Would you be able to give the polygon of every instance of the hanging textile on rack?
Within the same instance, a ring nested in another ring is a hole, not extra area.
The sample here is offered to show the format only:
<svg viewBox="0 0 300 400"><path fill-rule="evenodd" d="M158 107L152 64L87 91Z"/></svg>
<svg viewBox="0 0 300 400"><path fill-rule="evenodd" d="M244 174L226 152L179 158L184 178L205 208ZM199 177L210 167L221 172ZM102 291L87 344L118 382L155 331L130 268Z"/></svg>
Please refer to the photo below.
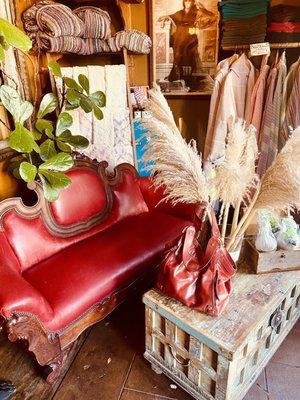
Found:
<svg viewBox="0 0 300 400"><path fill-rule="evenodd" d="M258 78L255 84L251 95L250 106L250 118L248 122L255 127L257 139L258 139L261 126L261 122L263 114L264 106L265 94L265 90L270 67L267 63L268 58L265 56L263 59Z"/></svg>
<svg viewBox="0 0 300 400"><path fill-rule="evenodd" d="M218 98L218 104L211 102L211 109L212 115L205 146L206 150L205 163L215 163L224 160L226 141L227 135L233 123L238 119L245 119L246 112L250 114L250 106L248 106L256 79L257 75L256 69L244 53L243 54L231 64L225 77L222 82L220 95L214 96L214 100ZM215 83L217 87L216 93L218 93L219 82ZM215 123L212 121L214 117Z"/></svg>
<svg viewBox="0 0 300 400"><path fill-rule="evenodd" d="M86 114L83 110L79 109L67 111L73 116L73 124L70 129L73 134L81 134L89 140L90 146L82 152L87 156L98 161L107 161L111 169L120 163L125 162L134 165L134 155L131 136L131 126L130 117L127 99L127 82L126 69L125 65L106 65L108 66L65 67L62 68L62 75L77 79L80 74L84 74L90 79L90 92L103 91L106 95L106 106L102 108L103 116L103 120L98 120L93 113ZM56 77L55 80L60 101L62 97L62 79Z"/></svg>
<svg viewBox="0 0 300 400"><path fill-rule="evenodd" d="M260 176L264 174L267 168L271 166L278 152L282 148L292 131L300 125L300 58L292 65L287 75L286 55L284 50L278 60L279 51L278 50L272 68L268 65L269 56L264 56L261 65L260 71L257 77L255 68L245 54L236 59L236 55L220 62L218 66L218 70L215 81L215 85L211 101L209 120L204 155L204 159L207 172L211 163L219 163L223 161L227 141L227 137L233 123L239 118L244 119L248 125L252 125L256 130L259 152L257 171Z"/></svg>
<svg viewBox="0 0 300 400"><path fill-rule="evenodd" d="M292 83L292 87L289 97L286 93L287 101L282 129L282 134L280 143L281 147L288 138L293 130L300 125L300 61L298 60L295 64L295 69L288 78L294 79ZM287 82L288 88L291 82Z"/></svg>
<svg viewBox="0 0 300 400"><path fill-rule="evenodd" d="M236 53L234 55L222 61L217 65L216 74L214 81L214 86L211 98L209 116L207 132L204 150L203 156L205 161L208 157L212 150L215 134L215 127L217 120L217 114L221 95L222 91L222 86L231 66L239 57Z"/></svg>

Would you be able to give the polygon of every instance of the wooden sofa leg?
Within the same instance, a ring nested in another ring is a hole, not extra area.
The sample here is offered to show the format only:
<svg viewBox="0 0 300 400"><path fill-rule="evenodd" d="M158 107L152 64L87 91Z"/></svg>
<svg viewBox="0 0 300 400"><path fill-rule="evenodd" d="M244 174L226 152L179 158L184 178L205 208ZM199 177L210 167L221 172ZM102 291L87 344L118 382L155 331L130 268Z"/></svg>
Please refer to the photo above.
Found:
<svg viewBox="0 0 300 400"><path fill-rule="evenodd" d="M11 318L6 321L6 328L9 340L13 342L20 340L24 340L28 342L28 348L30 352L33 352L39 365L46 367L45 369L46 379L48 383L53 384L60 376L63 365L67 355L67 352L61 350L60 341L57 334L47 333L43 328L37 319L37 318L31 315L19 314L14 314Z"/></svg>

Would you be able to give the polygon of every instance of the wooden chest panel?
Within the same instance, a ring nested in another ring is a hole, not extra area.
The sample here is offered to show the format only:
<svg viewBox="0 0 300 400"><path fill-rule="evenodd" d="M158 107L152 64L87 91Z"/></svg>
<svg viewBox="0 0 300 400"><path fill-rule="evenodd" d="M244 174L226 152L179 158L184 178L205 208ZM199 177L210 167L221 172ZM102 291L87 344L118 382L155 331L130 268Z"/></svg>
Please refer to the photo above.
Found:
<svg viewBox="0 0 300 400"><path fill-rule="evenodd" d="M144 301L146 308L146 349L145 356L151 363L153 368L164 373L181 386L197 400L241 400L296 322L299 316L300 282L300 271L279 273L258 276L241 271L234 279L234 290L226 309L220 317L213 318L192 310L154 290L145 294Z"/></svg>

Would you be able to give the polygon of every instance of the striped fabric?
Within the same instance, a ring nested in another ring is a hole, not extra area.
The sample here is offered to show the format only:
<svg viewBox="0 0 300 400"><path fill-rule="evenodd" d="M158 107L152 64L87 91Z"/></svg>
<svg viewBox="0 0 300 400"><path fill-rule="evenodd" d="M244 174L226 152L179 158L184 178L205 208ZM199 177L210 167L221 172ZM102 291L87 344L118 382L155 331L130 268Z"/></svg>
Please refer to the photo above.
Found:
<svg viewBox="0 0 300 400"><path fill-rule="evenodd" d="M25 30L28 32L38 32L39 28L36 21L36 15L38 10L45 5L49 5L54 4L54 1L50 0L42 0L38 2L37 2L32 6L30 8L23 12L22 16L22 20L24 25Z"/></svg>
<svg viewBox="0 0 300 400"><path fill-rule="evenodd" d="M37 33L28 36L32 37L31 38L33 43L33 50L37 51L41 49L46 51L50 53L71 53L83 55L87 54L86 49L86 45L85 40L79 37L68 36L54 37L48 35L44 33Z"/></svg>
<svg viewBox="0 0 300 400"><path fill-rule="evenodd" d="M84 29L84 23L77 15L73 13L71 9L63 4L56 3L54 4L44 5L39 8L36 13L36 22L39 30L44 32L55 37L64 36L68 36L81 37L83 33Z"/></svg>
<svg viewBox="0 0 300 400"><path fill-rule="evenodd" d="M86 6L84 7L80 7L74 10L74 14L78 16L82 20L84 24L83 38L89 38L108 39L111 35L111 28L110 30L111 19L109 13L99 8L91 6Z"/></svg>
<svg viewBox="0 0 300 400"><path fill-rule="evenodd" d="M278 151L279 133L281 126L281 116L283 105L283 96L284 82L287 75L286 56L284 51L276 67L277 69L277 78L274 95L273 112L273 128L271 133L270 142L270 146L269 150L267 168L272 164L277 155Z"/></svg>
<svg viewBox="0 0 300 400"><path fill-rule="evenodd" d="M298 62L292 89L287 103L285 115L285 119L283 125L283 140L287 140L292 130L296 129L300 124L300 63Z"/></svg>
<svg viewBox="0 0 300 400"><path fill-rule="evenodd" d="M91 6L79 7L73 11L67 6L48 0L43 0L34 5L24 12L22 17L25 29L33 41L33 51L39 51L69 53L84 55L89 55L110 52L117 52L125 48L133 52L141 54L149 54L152 44L150 37L143 33L137 30L124 30L116 33L112 38L110 29L111 19L108 12L96 7Z"/></svg>
<svg viewBox="0 0 300 400"><path fill-rule="evenodd" d="M116 33L115 38L116 46L120 48L124 47L128 50L134 52L142 54L149 54L152 46L152 42L149 36L137 30L127 30L121 31Z"/></svg>
<svg viewBox="0 0 300 400"><path fill-rule="evenodd" d="M270 68L271 67L265 63L261 68L258 78L255 84L252 92L250 101L251 105L250 124L254 126L256 130L257 139L259 140L259 135L261 127L261 123L263 114L265 98L265 92L266 84Z"/></svg>
<svg viewBox="0 0 300 400"><path fill-rule="evenodd" d="M259 146L260 154L259 158L258 163L257 173L261 176L265 173L268 165L268 157L271 139L273 124L273 111L274 97L276 82L278 71L275 66L270 72L267 82L267 92L263 117L262 124L262 128L260 133L259 142Z"/></svg>

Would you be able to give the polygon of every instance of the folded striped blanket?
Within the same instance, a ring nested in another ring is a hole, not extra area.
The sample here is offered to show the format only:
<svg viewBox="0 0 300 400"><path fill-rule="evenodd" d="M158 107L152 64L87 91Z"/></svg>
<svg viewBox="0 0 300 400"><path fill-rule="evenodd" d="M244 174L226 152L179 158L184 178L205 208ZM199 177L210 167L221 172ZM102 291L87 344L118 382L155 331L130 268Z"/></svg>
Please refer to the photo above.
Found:
<svg viewBox="0 0 300 400"><path fill-rule="evenodd" d="M35 32L39 31L39 27L37 26L36 17L37 12L42 6L47 5L54 4L54 1L50 0L42 0L36 3L25 11L24 11L22 15L22 19L24 26L25 30L28 32Z"/></svg>
<svg viewBox="0 0 300 400"><path fill-rule="evenodd" d="M130 51L141 54L149 54L152 44L151 38L142 32L135 30L125 30L118 32L112 37L106 40L94 39L86 39L86 48L87 54L96 54L106 52L117 52L122 50L123 47Z"/></svg>
<svg viewBox="0 0 300 400"><path fill-rule="evenodd" d="M68 36L64 36L54 37L42 32L33 32L29 35L33 43L32 49L37 52L42 50L51 53L57 52L62 53L71 53L83 55L88 55L121 51L123 47L130 51L141 54L147 54L150 52L151 44L151 39L146 35L141 32L135 31L120 31L113 37L107 40L95 39L96 38L85 39L80 37Z"/></svg>
<svg viewBox="0 0 300 400"><path fill-rule="evenodd" d="M33 43L33 50L38 51L43 50L50 53L70 53L83 55L87 55L86 47L86 43L84 39L79 37L67 36L53 37L41 32L34 34L30 35Z"/></svg>
<svg viewBox="0 0 300 400"><path fill-rule="evenodd" d="M145 54L149 54L152 46L152 42L149 36L144 33L137 30L127 30L121 31L116 33L115 38L116 45L119 49L124 47L128 50L136 53Z"/></svg>
<svg viewBox="0 0 300 400"><path fill-rule="evenodd" d="M52 4L44 5L37 10L36 15L36 22L39 30L50 35L54 37L65 36L71 36L78 37L82 36L84 29L84 23L78 16L74 14L70 8L62 4L56 3Z"/></svg>
<svg viewBox="0 0 300 400"><path fill-rule="evenodd" d="M111 28L110 30L111 19L109 13L99 8L91 6L85 6L77 8L72 12L76 15L83 21L84 25L83 38L89 38L108 39L111 35Z"/></svg>

